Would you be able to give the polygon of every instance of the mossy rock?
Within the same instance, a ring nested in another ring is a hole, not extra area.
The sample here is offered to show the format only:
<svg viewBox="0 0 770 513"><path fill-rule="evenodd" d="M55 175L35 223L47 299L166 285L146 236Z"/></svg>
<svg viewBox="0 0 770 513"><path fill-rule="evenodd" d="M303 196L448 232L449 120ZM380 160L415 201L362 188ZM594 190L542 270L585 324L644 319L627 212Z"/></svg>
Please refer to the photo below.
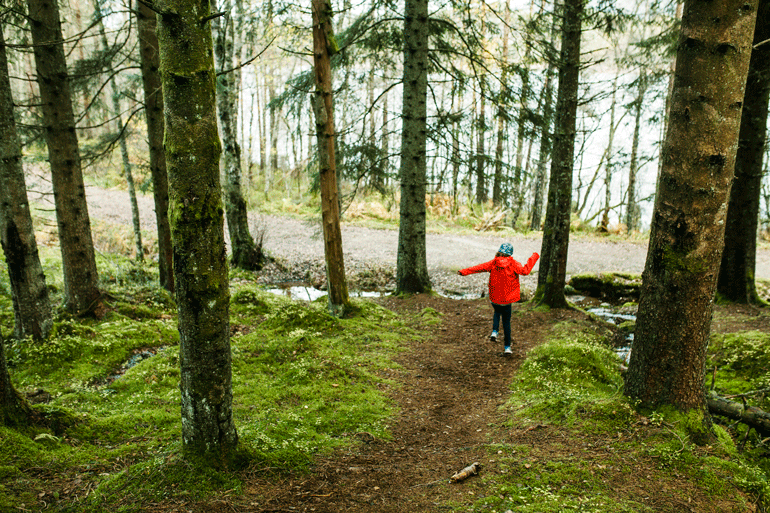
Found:
<svg viewBox="0 0 770 513"><path fill-rule="evenodd" d="M584 295L614 302L624 302L630 300L638 300L642 283L641 276L622 273L603 273L596 275L578 275L571 278L568 285L572 287Z"/></svg>

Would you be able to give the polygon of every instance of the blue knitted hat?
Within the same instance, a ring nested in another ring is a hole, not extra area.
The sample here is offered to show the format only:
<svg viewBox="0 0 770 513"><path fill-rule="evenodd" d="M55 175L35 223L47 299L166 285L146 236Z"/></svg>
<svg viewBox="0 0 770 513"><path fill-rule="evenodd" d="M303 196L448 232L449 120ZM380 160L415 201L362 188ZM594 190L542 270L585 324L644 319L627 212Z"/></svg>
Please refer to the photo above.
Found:
<svg viewBox="0 0 770 513"><path fill-rule="evenodd" d="M511 256L513 252L513 246L509 243L504 243L500 246L499 251L499 253L501 253L507 256Z"/></svg>

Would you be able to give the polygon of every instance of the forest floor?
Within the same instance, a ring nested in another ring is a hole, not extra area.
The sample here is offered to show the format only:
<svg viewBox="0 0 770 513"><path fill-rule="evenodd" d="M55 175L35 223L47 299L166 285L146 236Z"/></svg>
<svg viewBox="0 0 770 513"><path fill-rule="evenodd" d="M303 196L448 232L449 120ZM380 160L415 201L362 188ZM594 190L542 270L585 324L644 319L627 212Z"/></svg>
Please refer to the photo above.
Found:
<svg viewBox="0 0 770 513"><path fill-rule="evenodd" d="M427 240L428 267L436 291L464 295L465 300L436 295L418 295L406 298L387 296L371 299L396 312L418 313L429 307L441 313L441 323L418 326L424 333L419 341L405 341L405 350L396 358L401 367L382 375L394 382L385 391L399 410L389 423L391 439L378 439L365 432L356 435L362 442L329 455L319 456L309 473L281 474L269 469L253 469L243 475L243 494L223 495L202 502L173 500L144 508L149 512L411 512L466 511L484 492L484 477L518 471L498 464L494 444L531 447L534 452L521 465L576 458L592 461L608 475L608 486L621 498L642 504L647 511L695 512L732 511L734 504L718 505L700 491L697 482L672 476L669 470L649 461L635 461L635 473L606 470L614 455L607 454L601 437L568 433L556 427L515 421L510 426L511 412L503 408L520 365L529 350L544 341L555 323L586 315L569 309L535 313L524 303L515 306L512 324L514 355L502 356L502 342L489 342L492 312L489 302L481 296L486 290L486 275L458 277L455 270L489 260L501 242L513 242L517 259L523 261L540 247L539 233L521 235L509 230L501 233L428 233ZM264 232L265 247L276 263L264 273L265 284L311 277L312 269L322 265L324 252L318 223L280 217L262 217L251 220ZM618 271L641 274L646 254L646 243L587 237L575 237L570 245L568 274ZM396 257L398 231L344 225L343 232L346 268L352 274L393 269ZM89 188L88 197L92 219L131 226L128 202L124 192ZM475 462L481 463L481 475L450 485L449 476ZM761 247L757 256L757 278L770 278L770 250ZM155 230L151 198L143 196L140 200L144 230ZM521 280L525 298L535 288L537 271ZM766 315L761 315L760 326L729 326L729 331L740 329L770 330Z"/></svg>
<svg viewBox="0 0 770 513"><path fill-rule="evenodd" d="M611 442L607 437L519 419L505 405L518 370L528 351L545 340L556 323L586 316L577 310L556 310L546 313L533 311L525 304L516 305L512 321L514 355L502 356L502 344L489 341L491 309L486 299L458 300L432 295L418 295L402 299L391 296L374 300L395 312L418 313L429 307L441 313L442 322L431 326L421 325L422 339L406 343L406 350L396 358L401 367L382 376L396 381L386 392L399 410L389 423L391 439L377 439L366 433L356 434L361 443L318 458L308 473L282 474L266 469L254 469L243 474L244 494L201 501L180 502L173 500L146 508L151 513L214 512L360 512L407 513L451 511L477 511L472 503L488 495L486 476L494 476L520 483L532 468L542 467L542 480L563 462L583 461L586 467L603 476L602 494L623 504L639 504L639 511L704 513L756 510L742 507L740 498L735 502L716 499L700 488L697 480L681 474L652 458L624 461L624 454L618 454L615 441L644 439L650 431L649 422L643 416ZM770 329L770 318L747 307L720 307L715 330ZM497 459L499 447L523 447L518 468ZM452 474L475 462L482 464L479 474L459 483L449 483ZM617 512L612 506L589 511ZM539 472L534 482L527 482L526 486L538 486ZM586 498L593 493L588 485Z"/></svg>

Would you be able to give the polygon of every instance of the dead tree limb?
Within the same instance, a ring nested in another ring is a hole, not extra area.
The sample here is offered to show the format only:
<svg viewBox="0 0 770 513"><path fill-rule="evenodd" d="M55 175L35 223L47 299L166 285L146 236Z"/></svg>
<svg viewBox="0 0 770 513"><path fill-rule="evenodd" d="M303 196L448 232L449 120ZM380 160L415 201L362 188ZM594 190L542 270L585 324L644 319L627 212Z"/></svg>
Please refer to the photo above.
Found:
<svg viewBox="0 0 770 513"><path fill-rule="evenodd" d="M706 397L710 414L726 417L741 422L754 429L762 436L766 436L770 435L770 413L755 407L749 406L739 402L730 401L711 392Z"/></svg>

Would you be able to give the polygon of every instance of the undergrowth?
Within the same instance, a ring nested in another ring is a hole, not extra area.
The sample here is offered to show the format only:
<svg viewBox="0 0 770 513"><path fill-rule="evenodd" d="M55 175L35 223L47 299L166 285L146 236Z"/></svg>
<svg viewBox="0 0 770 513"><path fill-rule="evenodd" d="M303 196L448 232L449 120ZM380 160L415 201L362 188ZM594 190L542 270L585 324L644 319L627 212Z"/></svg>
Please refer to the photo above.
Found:
<svg viewBox="0 0 770 513"><path fill-rule="evenodd" d="M500 474L488 474L484 480L484 493L475 503L473 511L553 513L569 511L610 512L682 511L681 505L694 502L723 511L755 511L757 506L767 504L770 493L766 472L752 454L739 453L732 438L722 426L715 426L716 441L709 446L699 446L689 437L700 420L669 410L639 412L624 395L619 360L609 347L607 334L592 324L570 321L555 325L549 341L531 350L518 371L506 409L509 413L506 429L512 432L533 433L533 441L490 445L490 456L501 461ZM729 359L723 345L716 352L736 366L738 361Z"/></svg>
<svg viewBox="0 0 770 513"><path fill-rule="evenodd" d="M181 459L178 331L173 299L155 285L156 271L150 264L141 265L120 257L101 258L100 273L110 308L105 319L72 319L60 312L50 342L7 341L6 346L12 379L17 390L45 401L34 406L49 422L20 431L0 427L0 511L29 510L64 511L142 511L142 505L169 499L196 499L240 490L239 472L219 472ZM381 390L393 385L377 376L377 370L396 366L391 360L405 339L415 336L402 319L372 303L354 301L355 317L339 319L327 315L325 302L303 303L271 294L241 278L231 287L231 339L234 413L243 468L267 469L274 473L306 471L316 455L359 442L360 432L387 439L385 420L394 410ZM0 269L0 303L11 306L5 269ZM2 333L12 333L13 316L6 312L0 318Z"/></svg>

